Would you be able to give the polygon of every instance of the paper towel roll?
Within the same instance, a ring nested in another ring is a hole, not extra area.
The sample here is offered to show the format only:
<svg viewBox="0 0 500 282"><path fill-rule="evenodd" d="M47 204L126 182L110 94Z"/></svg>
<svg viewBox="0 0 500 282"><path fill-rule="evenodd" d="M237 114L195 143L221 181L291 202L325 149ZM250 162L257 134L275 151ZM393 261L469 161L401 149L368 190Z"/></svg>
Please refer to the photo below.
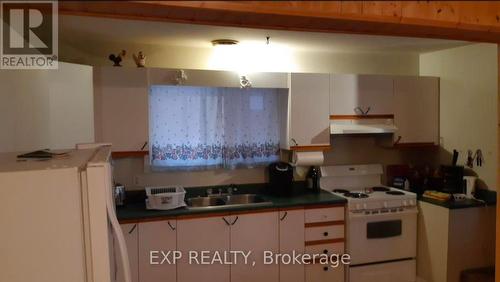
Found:
<svg viewBox="0 0 500 282"><path fill-rule="evenodd" d="M324 156L322 151L316 151L312 152L294 152L292 159L292 164L296 166L313 166L322 165L324 161Z"/></svg>

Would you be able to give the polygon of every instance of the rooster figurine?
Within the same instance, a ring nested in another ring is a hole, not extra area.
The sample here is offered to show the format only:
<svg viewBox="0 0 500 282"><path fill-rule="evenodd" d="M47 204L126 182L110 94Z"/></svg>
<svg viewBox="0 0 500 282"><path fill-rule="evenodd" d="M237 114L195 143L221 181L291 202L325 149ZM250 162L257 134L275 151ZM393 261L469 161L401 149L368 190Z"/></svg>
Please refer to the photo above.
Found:
<svg viewBox="0 0 500 282"><path fill-rule="evenodd" d="M110 54L108 58L112 61L113 61L114 65L112 66L116 66L120 67L123 65L119 64L122 62L123 56L124 58L126 54L126 50L122 50L118 55Z"/></svg>
<svg viewBox="0 0 500 282"><path fill-rule="evenodd" d="M140 52L139 50L138 55L134 54L133 53L133 58L138 68L139 67L145 67L145 63L146 57L141 50Z"/></svg>

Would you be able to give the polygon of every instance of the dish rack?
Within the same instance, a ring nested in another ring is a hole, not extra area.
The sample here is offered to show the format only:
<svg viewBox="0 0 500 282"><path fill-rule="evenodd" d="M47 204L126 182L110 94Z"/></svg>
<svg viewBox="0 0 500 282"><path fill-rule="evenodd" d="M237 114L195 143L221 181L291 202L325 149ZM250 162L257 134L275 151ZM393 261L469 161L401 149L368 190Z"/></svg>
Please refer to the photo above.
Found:
<svg viewBox="0 0 500 282"><path fill-rule="evenodd" d="M184 200L186 192L184 188L180 186L176 186L172 187L145 187L147 197L146 202L146 209L163 210L168 210L175 209L181 207L186 206Z"/></svg>

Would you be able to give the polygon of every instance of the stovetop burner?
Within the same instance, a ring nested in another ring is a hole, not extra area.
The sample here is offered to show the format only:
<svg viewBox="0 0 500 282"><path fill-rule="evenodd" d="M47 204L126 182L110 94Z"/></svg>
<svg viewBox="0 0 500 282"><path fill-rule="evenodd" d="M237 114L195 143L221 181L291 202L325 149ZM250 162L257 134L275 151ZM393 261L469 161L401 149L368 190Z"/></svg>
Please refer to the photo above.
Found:
<svg viewBox="0 0 500 282"><path fill-rule="evenodd" d="M387 192L386 193L386 194L393 195L405 195L405 193L398 191L389 191Z"/></svg>
<svg viewBox="0 0 500 282"><path fill-rule="evenodd" d="M334 189L333 192L336 193L340 193L344 194L349 193L349 191L344 189Z"/></svg>
<svg viewBox="0 0 500 282"><path fill-rule="evenodd" d="M352 198L365 198L370 197L367 194L358 192L346 192L348 193L344 193L344 196Z"/></svg>
<svg viewBox="0 0 500 282"><path fill-rule="evenodd" d="M389 188L380 186L376 186L371 188L373 192L389 192L390 190Z"/></svg>

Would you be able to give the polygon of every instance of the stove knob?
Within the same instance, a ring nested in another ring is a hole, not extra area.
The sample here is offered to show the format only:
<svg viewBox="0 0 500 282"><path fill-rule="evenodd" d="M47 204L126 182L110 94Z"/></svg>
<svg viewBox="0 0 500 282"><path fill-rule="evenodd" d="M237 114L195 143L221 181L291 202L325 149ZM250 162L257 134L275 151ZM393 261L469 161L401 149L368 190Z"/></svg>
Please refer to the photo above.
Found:
<svg viewBox="0 0 500 282"><path fill-rule="evenodd" d="M384 208L388 208L388 206L387 202L384 202L383 204Z"/></svg>
<svg viewBox="0 0 500 282"><path fill-rule="evenodd" d="M365 203L363 203L363 209L367 210L365 209L367 209L367 204Z"/></svg>
<svg viewBox="0 0 500 282"><path fill-rule="evenodd" d="M360 210L361 209L361 205L358 203L357 205L356 203L355 210Z"/></svg>
<svg viewBox="0 0 500 282"><path fill-rule="evenodd" d="M408 204L406 200L405 200L404 199L402 204L405 208Z"/></svg>
<svg viewBox="0 0 500 282"><path fill-rule="evenodd" d="M410 200L409 203L409 205L414 206L415 205L415 201L414 200Z"/></svg>

